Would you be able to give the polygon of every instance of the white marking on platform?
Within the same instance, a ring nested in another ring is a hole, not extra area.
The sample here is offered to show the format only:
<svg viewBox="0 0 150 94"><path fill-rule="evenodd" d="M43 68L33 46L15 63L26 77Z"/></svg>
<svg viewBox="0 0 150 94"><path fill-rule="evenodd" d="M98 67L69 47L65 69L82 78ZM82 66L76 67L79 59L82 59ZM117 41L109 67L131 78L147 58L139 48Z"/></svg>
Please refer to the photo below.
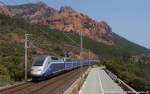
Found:
<svg viewBox="0 0 150 94"><path fill-rule="evenodd" d="M87 78L84 83L80 91L79 90L79 94L128 94L119 86L109 77L105 71L99 68L92 68L87 77Z"/></svg>

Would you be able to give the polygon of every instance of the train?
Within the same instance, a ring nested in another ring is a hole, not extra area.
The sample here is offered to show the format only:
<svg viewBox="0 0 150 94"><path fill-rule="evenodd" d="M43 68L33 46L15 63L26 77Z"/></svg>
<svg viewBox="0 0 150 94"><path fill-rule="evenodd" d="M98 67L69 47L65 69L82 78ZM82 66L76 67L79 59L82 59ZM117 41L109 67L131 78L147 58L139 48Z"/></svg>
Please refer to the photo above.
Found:
<svg viewBox="0 0 150 94"><path fill-rule="evenodd" d="M68 58L65 57L61 58L57 56L43 55L39 55L41 56L36 57L34 61L33 62L30 73L32 78L32 80L43 80L49 77L51 76L49 75L54 75L60 73L64 71L68 71L79 67L82 66L91 65L96 64L96 61L92 60L82 60L82 63L80 60Z"/></svg>

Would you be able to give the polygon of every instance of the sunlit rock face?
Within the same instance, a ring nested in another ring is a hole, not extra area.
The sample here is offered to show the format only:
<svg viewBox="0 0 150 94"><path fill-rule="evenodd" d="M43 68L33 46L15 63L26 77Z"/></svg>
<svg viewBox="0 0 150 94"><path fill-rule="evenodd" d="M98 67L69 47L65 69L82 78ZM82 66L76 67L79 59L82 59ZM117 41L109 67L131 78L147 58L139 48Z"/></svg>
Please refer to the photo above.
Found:
<svg viewBox="0 0 150 94"><path fill-rule="evenodd" d="M61 31L71 32L79 34L79 32L82 32L83 35L89 38L98 42L101 42L109 45L113 45L113 42L110 38L109 40L108 34L112 31L110 26L105 22L104 21L98 22L94 20L93 20L89 17L88 16L76 11L70 7L68 6L64 6L59 9L61 10L56 10L50 7L44 3L43 2L39 2L35 4L27 4L14 6L2 7L1 5L0 9L0 13L2 13L13 17L14 16L21 17L28 21L28 22L36 24L40 24L45 25L51 28L60 30Z"/></svg>

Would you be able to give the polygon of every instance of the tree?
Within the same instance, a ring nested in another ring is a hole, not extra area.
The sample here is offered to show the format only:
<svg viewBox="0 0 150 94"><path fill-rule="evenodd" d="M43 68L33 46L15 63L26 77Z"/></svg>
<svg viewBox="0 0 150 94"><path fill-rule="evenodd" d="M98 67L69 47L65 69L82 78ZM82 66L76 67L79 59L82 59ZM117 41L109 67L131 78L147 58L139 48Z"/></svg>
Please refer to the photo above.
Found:
<svg viewBox="0 0 150 94"><path fill-rule="evenodd" d="M7 70L4 66L0 64L0 80L9 80L10 78L9 74Z"/></svg>

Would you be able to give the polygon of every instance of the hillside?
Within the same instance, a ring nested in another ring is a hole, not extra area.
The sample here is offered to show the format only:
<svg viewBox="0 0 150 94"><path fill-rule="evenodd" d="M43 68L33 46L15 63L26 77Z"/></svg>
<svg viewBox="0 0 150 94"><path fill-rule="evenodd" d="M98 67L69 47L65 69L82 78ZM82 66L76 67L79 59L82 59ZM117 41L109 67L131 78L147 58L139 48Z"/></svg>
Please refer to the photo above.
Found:
<svg viewBox="0 0 150 94"><path fill-rule="evenodd" d="M130 57L145 54L149 54L150 50L131 42L124 38L116 34L111 31L111 27L104 22L97 22L93 20L88 17L85 21L88 19L92 20L92 28L90 23L83 23L87 29L88 37L85 32L87 31L82 28L76 29L77 27L72 28L77 31L68 30L60 28L60 29L55 25L57 24L68 29L67 25L61 24L69 20L64 20L64 15L62 18L63 13L58 14L61 20L57 20L50 24L46 23L45 24L41 23L29 22L38 19L38 21L47 19L54 19L52 15L61 11L66 11L65 7L59 11L49 7L44 4L44 8L37 8L37 4L24 4L26 5L14 6L8 6L12 9L7 10L6 8L1 11L8 10L5 13L0 11L0 12L4 14L0 14L0 71L0 80L6 80L10 81L11 80L15 81L23 79L24 59L24 37L25 33L32 34L29 38L29 42L30 48L28 49L29 53L29 65L33 61L34 57L40 54L49 54L61 56L65 55L64 53L68 52L71 57L75 58L79 58L79 53L80 49L79 46L80 42L80 38L79 33L80 29L83 29L80 31L84 33L83 41L84 53L84 58L87 59L88 57L87 52L88 54L89 48L92 58L90 59L94 59L97 57L102 57L104 60L106 65L111 69L115 70L127 83L131 83L134 88L136 86L135 82L133 85L131 82L135 81L134 78L140 80L142 84L142 88L147 88L149 87L149 77L146 78L146 74L150 73L148 68L149 62L147 66L146 64L139 62L130 62ZM70 19L77 19L79 18L74 18L73 14L65 14L68 16L69 15ZM145 69L144 73L140 71L140 67L141 68ZM37 14L41 14L41 16L35 17L35 13ZM126 70L128 66L130 66L130 70ZM75 22L71 22L67 23L70 25ZM130 74L133 75L131 80L130 78ZM33 19L29 18L33 15ZM143 74L145 78L141 78ZM144 87L145 83L148 83L145 87ZM53 23L54 27L50 25ZM17 8L19 10L19 14L18 12ZM80 20L83 18L81 16ZM75 10L71 10L71 12L73 11ZM123 61L124 65L121 61ZM68 12L68 6L67 9ZM47 10L44 9L47 8ZM16 8L17 12L15 10ZM130 79L130 81L127 80ZM56 17L58 16L53 16ZM90 29L89 27L90 24Z"/></svg>
<svg viewBox="0 0 150 94"><path fill-rule="evenodd" d="M107 36L108 33L111 32L111 27L105 22L104 21L98 22L83 14L76 11L70 7L68 6L64 6L59 9L61 10L56 10L50 7L44 3L42 2L37 2L39 3L31 4L26 4L14 6L8 6L4 8L0 8L0 13L3 13L12 17L20 18L24 18L27 21L31 23L45 25L53 29L56 29L61 31L72 32L79 34L79 32L83 32L83 35L89 38L98 42L104 43L109 45L113 45L113 43ZM7 11L9 12L6 12Z"/></svg>
<svg viewBox="0 0 150 94"><path fill-rule="evenodd" d="M112 46L112 47L121 49L125 51L125 52L132 50L129 53L135 52L133 53L149 53L150 51L143 47L131 42L120 36L111 31L111 27L104 21L99 22L91 19L91 18L84 14L78 12L68 6L64 6L59 9L61 10L56 10L53 8L42 2L37 2L39 3L32 4L28 4L18 5L3 7L1 5L0 9L0 13L2 13L11 17L19 19L23 19L28 22L32 24L37 24L47 26L51 29L55 29L59 31L61 31L75 33L75 35L79 35L80 32L82 32L84 36L95 41L96 42Z"/></svg>

